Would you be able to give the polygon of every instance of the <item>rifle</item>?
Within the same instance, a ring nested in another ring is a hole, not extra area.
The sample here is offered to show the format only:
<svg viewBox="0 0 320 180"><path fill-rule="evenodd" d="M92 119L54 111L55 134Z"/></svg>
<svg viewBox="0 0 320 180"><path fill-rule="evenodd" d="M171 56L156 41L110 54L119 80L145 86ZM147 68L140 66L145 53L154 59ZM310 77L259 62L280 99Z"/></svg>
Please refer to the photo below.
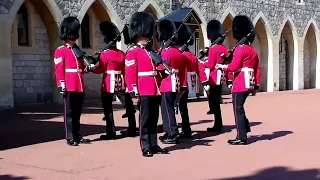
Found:
<svg viewBox="0 0 320 180"><path fill-rule="evenodd" d="M181 53L185 52L186 48L187 50L188 44L191 40L196 32L195 30L193 33L189 38L185 44L179 49Z"/></svg>
<svg viewBox="0 0 320 180"><path fill-rule="evenodd" d="M72 50L74 54L77 58L82 58L86 67L88 70L88 71L92 70L91 63L92 65L91 61L92 63L92 58L89 56L84 55L87 53L80 49L80 47L76 44L74 44L72 48Z"/></svg>
<svg viewBox="0 0 320 180"><path fill-rule="evenodd" d="M161 55L160 57L160 53L158 53L150 47L147 46L146 49L149 53L149 55L155 64L158 65L162 64L169 73L170 74L172 74L172 68L170 67L169 66L166 61L162 60ZM149 41L149 43L153 40L152 37Z"/></svg>
<svg viewBox="0 0 320 180"><path fill-rule="evenodd" d="M253 33L254 29L252 29L248 34L239 41L237 43L231 50L229 50L227 55L223 54L220 56L224 59L223 60L221 64L222 64L226 63L224 62L230 60L233 58L233 54L236 48L241 45L245 43L250 35Z"/></svg>
<svg viewBox="0 0 320 180"><path fill-rule="evenodd" d="M110 48L117 40L122 33L123 33L123 29L113 40L109 41L107 45L99 52L95 52L95 54L93 55L89 55L88 57L93 61L90 63L95 64L99 61L101 53L106 50Z"/></svg>
<svg viewBox="0 0 320 180"><path fill-rule="evenodd" d="M208 56L209 48L209 47L204 48L206 49L201 49L199 52L199 54L198 59L202 59L203 57ZM225 32L222 36L218 37L215 41L211 43L210 47L213 46L222 40L223 40L223 39L226 35L231 29L231 28Z"/></svg>

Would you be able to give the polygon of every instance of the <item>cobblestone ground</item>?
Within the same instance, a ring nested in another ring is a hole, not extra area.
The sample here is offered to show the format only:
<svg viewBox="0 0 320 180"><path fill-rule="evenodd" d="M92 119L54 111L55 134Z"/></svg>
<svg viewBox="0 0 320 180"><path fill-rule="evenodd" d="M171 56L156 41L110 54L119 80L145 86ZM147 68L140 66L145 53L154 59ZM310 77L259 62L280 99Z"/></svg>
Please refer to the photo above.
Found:
<svg viewBox="0 0 320 180"><path fill-rule="evenodd" d="M13 111L1 112L0 140L0 179L17 180L31 179L48 180L54 179L61 180L82 180L101 179L124 180L160 180L164 179L199 180L213 180L217 179L232 180L311 180L320 179L319 110L320 90L305 90L303 91L293 91L269 93L261 93L254 97L248 97L246 108L248 117L251 122L252 128L249 139L251 144L247 146L231 146L227 144L227 140L235 137L235 129L231 103L222 105L223 115L226 133L218 135L205 132L206 128L212 125L213 117L206 115L207 107L207 102L193 102L189 104L190 116L192 123L192 128L195 133L193 141L178 145L161 145L171 150L171 155L157 155L152 158L145 158L141 156L138 138L128 138L112 141L95 141L90 145L82 145L78 147L68 147L64 139L64 127L61 116L61 106L32 106ZM82 132L91 139L96 139L104 131L100 103L86 104L82 120ZM126 120L120 118L124 111L116 107L115 111L116 123L120 130L127 125ZM229 96L225 96L225 101L230 102ZM182 121L178 115L178 122Z"/></svg>

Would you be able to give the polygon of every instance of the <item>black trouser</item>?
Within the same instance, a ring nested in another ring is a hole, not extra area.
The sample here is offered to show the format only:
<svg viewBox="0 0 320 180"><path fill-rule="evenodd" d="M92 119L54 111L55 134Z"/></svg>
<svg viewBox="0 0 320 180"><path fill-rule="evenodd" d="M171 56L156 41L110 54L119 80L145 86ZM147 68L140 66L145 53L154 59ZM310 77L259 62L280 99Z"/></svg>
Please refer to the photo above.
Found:
<svg viewBox="0 0 320 180"><path fill-rule="evenodd" d="M132 99L129 93L121 92L123 91L117 91L116 94L121 103L126 110L126 113L128 117L128 123L130 130L131 128L135 129L136 127L135 111L136 112Z"/></svg>
<svg viewBox="0 0 320 180"><path fill-rule="evenodd" d="M101 96L102 104L104 112L104 116L103 120L107 121L106 122L106 133L111 136L115 136L116 134L114 119L113 112L113 106L112 108L113 100L113 93L105 92L101 92Z"/></svg>
<svg viewBox="0 0 320 180"><path fill-rule="evenodd" d="M214 122L214 126L218 128L221 128L223 125L221 112L220 101L221 99L222 85L212 85L211 84L209 92L210 91L209 99L210 109L214 114L215 121Z"/></svg>
<svg viewBox="0 0 320 180"><path fill-rule="evenodd" d="M123 106L125 109L126 107L126 113L131 114L131 113L135 113L136 111L134 107L133 102L131 98L129 93L126 93L122 91L118 91L117 93L116 91L116 95Z"/></svg>
<svg viewBox="0 0 320 180"><path fill-rule="evenodd" d="M163 124L163 130L171 137L176 135L179 134L178 127L176 120L174 109L174 105L177 97L177 92L162 92L161 99L161 109Z"/></svg>
<svg viewBox="0 0 320 180"><path fill-rule="evenodd" d="M67 92L65 96L64 97L64 119L65 125L66 139L69 140L73 139L78 140L81 138L80 131L80 119L82 111L83 102L84 98L84 93L82 92Z"/></svg>
<svg viewBox="0 0 320 180"><path fill-rule="evenodd" d="M247 138L247 131L251 130L250 129L249 121L248 120L245 114L244 105L246 99L250 93L250 91L245 91L247 92L236 92L232 93L233 108L236 126L237 128L237 139L244 140L248 139Z"/></svg>
<svg viewBox="0 0 320 180"><path fill-rule="evenodd" d="M188 98L189 92L187 91L185 92L184 92L182 96L180 96L179 108L182 120L182 130L184 133L191 132L190 122L189 117L188 111L188 107L187 102L188 104Z"/></svg>
<svg viewBox="0 0 320 180"><path fill-rule="evenodd" d="M140 111L139 118L139 127L140 141L140 145L142 150L147 149L149 149L158 145L157 142L157 126L159 115L159 107L161 99L161 97L159 96L140 96L140 103L139 107Z"/></svg>

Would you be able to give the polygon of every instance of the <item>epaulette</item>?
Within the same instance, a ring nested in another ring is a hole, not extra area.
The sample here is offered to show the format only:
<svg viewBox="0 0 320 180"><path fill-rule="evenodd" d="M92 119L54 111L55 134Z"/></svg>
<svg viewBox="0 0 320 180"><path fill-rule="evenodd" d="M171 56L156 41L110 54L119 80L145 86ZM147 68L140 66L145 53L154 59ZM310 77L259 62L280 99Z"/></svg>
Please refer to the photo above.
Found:
<svg viewBox="0 0 320 180"><path fill-rule="evenodd" d="M63 44L62 46L60 46L56 49L61 49L65 47Z"/></svg>
<svg viewBox="0 0 320 180"><path fill-rule="evenodd" d="M137 47L136 45L131 47L127 50L129 51L130 50L132 50L138 47L138 46Z"/></svg>

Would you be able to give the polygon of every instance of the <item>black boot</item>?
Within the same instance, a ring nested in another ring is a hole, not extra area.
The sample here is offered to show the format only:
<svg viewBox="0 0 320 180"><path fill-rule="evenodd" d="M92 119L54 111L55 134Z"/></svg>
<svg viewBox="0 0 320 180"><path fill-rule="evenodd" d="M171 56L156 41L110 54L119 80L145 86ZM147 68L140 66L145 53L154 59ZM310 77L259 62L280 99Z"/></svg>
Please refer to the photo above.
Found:
<svg viewBox="0 0 320 180"><path fill-rule="evenodd" d="M107 113L109 114L102 119L106 121L106 135L102 135L101 134L100 139L107 140L115 139L116 137L115 125L114 122L113 113Z"/></svg>

